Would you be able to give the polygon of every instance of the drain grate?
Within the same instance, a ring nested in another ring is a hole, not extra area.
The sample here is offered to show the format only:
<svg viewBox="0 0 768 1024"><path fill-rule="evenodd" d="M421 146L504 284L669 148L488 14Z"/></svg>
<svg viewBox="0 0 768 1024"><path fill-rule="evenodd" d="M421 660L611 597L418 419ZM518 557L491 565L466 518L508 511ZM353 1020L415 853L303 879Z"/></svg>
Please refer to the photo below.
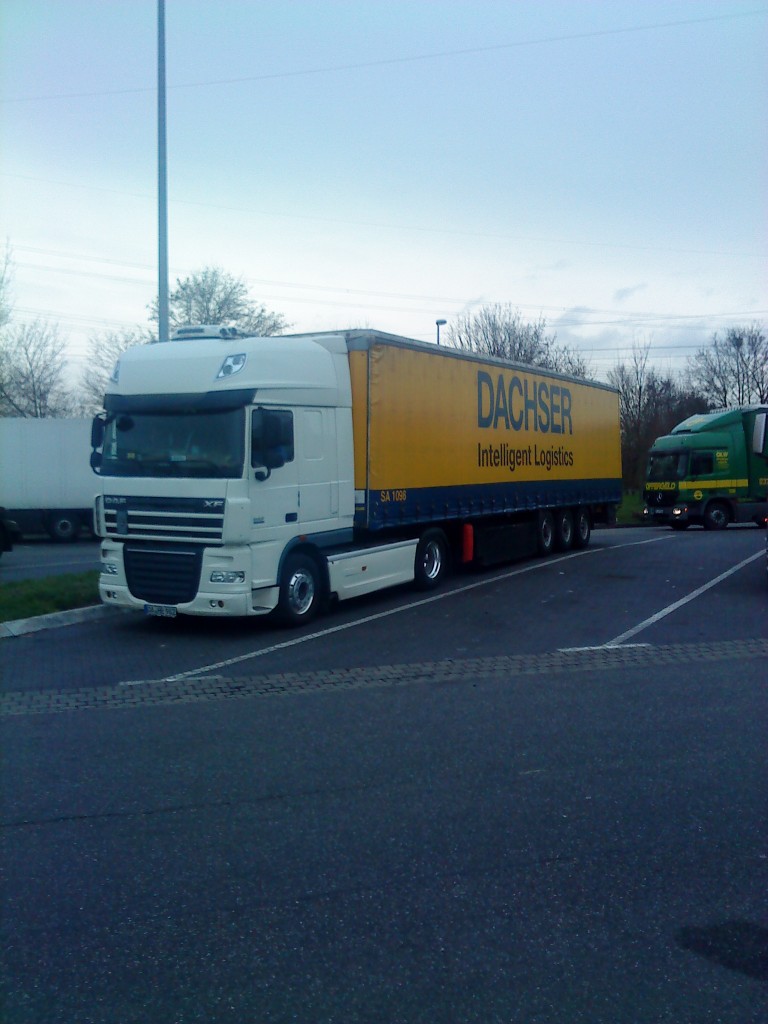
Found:
<svg viewBox="0 0 768 1024"><path fill-rule="evenodd" d="M752 640L657 646L634 645L570 650L531 655L515 655L329 670L244 677L204 676L74 689L45 689L30 691L11 691L0 696L0 717L39 714L53 714L87 710L129 708L251 698L296 696L309 693L455 682L473 679L513 678L517 676L547 675L664 664L768 658L768 640Z"/></svg>

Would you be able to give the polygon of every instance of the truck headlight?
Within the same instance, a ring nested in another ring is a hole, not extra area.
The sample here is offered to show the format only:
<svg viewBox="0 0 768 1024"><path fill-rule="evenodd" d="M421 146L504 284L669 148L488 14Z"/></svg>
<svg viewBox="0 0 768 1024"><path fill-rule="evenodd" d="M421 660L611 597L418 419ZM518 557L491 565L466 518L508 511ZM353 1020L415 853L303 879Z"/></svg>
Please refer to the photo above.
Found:
<svg viewBox="0 0 768 1024"><path fill-rule="evenodd" d="M226 584L245 583L245 575L244 571L233 571L213 570L210 575L210 583Z"/></svg>
<svg viewBox="0 0 768 1024"><path fill-rule="evenodd" d="M101 574L114 576L118 575L118 569L117 564L109 562L101 562Z"/></svg>

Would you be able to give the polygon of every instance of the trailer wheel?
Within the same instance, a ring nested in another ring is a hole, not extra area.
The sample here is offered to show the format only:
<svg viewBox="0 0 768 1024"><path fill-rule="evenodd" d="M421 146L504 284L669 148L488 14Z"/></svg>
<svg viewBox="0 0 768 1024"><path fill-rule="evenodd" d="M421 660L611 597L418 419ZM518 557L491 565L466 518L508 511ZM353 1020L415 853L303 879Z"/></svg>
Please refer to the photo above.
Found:
<svg viewBox="0 0 768 1024"><path fill-rule="evenodd" d="M446 538L441 530L433 529L424 533L420 540L416 551L414 567L414 577L417 588L421 590L433 589L440 585L446 573L448 565L448 547Z"/></svg>
<svg viewBox="0 0 768 1024"><path fill-rule="evenodd" d="M578 549L583 549L589 545L591 534L591 525L590 516L588 510L582 507L576 510L574 522L574 529L573 546Z"/></svg>
<svg viewBox="0 0 768 1024"><path fill-rule="evenodd" d="M320 603L321 593L320 573L317 564L309 555L298 553L287 556L281 576L280 593L277 609L279 619L286 625L297 625L311 621L316 614Z"/></svg>
<svg viewBox="0 0 768 1024"><path fill-rule="evenodd" d="M704 513L703 520L703 525L706 530L722 530L726 528L730 521L730 514L727 506L724 502L718 501L712 501L707 507Z"/></svg>
<svg viewBox="0 0 768 1024"><path fill-rule="evenodd" d="M555 538L557 550L564 552L570 550L574 542L574 521L572 513L569 509L560 509L555 514Z"/></svg>
<svg viewBox="0 0 768 1024"><path fill-rule="evenodd" d="M546 556L552 553L555 545L555 523L553 513L549 510L544 510L539 513L537 532L538 551L540 555Z"/></svg>
<svg viewBox="0 0 768 1024"><path fill-rule="evenodd" d="M51 513L47 519L46 528L49 535L54 542L61 543L67 543L74 542L79 536L81 529L81 521L79 516L75 513L61 511Z"/></svg>

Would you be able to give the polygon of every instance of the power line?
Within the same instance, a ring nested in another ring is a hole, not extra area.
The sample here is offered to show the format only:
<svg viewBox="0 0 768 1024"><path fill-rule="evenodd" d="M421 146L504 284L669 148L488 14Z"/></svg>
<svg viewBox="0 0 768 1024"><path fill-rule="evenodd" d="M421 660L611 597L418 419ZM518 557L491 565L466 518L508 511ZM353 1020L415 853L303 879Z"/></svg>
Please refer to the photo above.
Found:
<svg viewBox="0 0 768 1024"><path fill-rule="evenodd" d="M768 253L744 252L725 250L706 250L629 244L578 239L545 238L500 232L488 232L423 225L414 225L361 221L297 214L271 210L259 211L249 207L240 207L193 200L175 199L170 201L175 205L193 206L255 216L359 227L378 230L403 231L483 239L494 239L550 245L571 246L681 255L732 257L748 259L768 259ZM96 191L136 198L154 203L156 198L153 193L137 193L94 185L61 181L0 172L0 177L16 178L51 185Z"/></svg>
<svg viewBox="0 0 768 1024"><path fill-rule="evenodd" d="M525 311L553 314L563 313L567 316L554 320L553 328L590 328L598 326L637 326L654 323L672 325L679 329L701 330L706 328L705 324L713 320L750 318L757 319L768 315L768 310L729 311L716 313L679 314L608 310L592 308L588 311L593 315L612 316L613 319L584 319L580 311L579 317L567 318L570 308L556 306L514 303L515 308ZM275 281L244 277L245 282L276 287L335 293L344 295L371 296L432 304L422 309L412 307L365 303L367 309L391 312L422 312L430 316L435 303L458 306L457 316L467 304L467 299L453 297L405 294L362 289L353 289ZM131 284L152 286L153 282L116 275L94 273L90 271L20 263L20 266L41 271L114 281ZM287 300L294 303L351 308L358 308L362 302L347 301L343 298L320 299L309 296L280 296L261 294L261 298L276 302Z"/></svg>
<svg viewBox="0 0 768 1024"><path fill-rule="evenodd" d="M740 18L765 15L765 9L670 21L577 33L564 34L476 47L470 47L419 54L313 68L309 68L224 79L203 80L167 86L173 90L237 84L330 74L461 57L471 56L541 45L615 36L734 20ZM134 87L130 88L27 96L5 97L0 102L11 103L153 93L157 89L150 87Z"/></svg>

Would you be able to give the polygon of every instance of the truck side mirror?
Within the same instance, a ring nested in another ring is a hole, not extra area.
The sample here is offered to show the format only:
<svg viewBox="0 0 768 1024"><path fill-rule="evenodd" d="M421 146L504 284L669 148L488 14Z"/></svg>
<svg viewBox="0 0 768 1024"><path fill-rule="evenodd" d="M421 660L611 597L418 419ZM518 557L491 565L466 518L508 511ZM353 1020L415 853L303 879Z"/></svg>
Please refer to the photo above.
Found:
<svg viewBox="0 0 768 1024"><path fill-rule="evenodd" d="M102 415L97 415L92 419L91 436L91 446L94 450L103 447L105 429L105 421Z"/></svg>
<svg viewBox="0 0 768 1024"><path fill-rule="evenodd" d="M768 459L768 413L762 412L756 415L753 431L752 449L754 453L762 456Z"/></svg>

